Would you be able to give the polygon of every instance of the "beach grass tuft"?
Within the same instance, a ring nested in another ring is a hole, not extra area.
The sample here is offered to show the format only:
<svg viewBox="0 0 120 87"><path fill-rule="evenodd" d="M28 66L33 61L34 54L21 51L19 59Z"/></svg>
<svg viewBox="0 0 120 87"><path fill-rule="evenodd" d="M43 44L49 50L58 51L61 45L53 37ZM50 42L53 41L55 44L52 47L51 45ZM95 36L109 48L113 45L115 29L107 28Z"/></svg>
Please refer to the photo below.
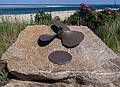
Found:
<svg viewBox="0 0 120 87"><path fill-rule="evenodd" d="M112 20L108 22L106 22L104 26L100 26L98 30L98 35L102 40L104 42L112 49L116 52L120 52L120 13L117 13L115 18Z"/></svg>
<svg viewBox="0 0 120 87"><path fill-rule="evenodd" d="M0 22L0 53L1 55L5 52L7 48L13 44L16 40L16 37L17 39L19 32L20 34L20 31L24 29L28 24L24 22L19 22L15 21L17 22L13 22L2 20L4 21Z"/></svg>

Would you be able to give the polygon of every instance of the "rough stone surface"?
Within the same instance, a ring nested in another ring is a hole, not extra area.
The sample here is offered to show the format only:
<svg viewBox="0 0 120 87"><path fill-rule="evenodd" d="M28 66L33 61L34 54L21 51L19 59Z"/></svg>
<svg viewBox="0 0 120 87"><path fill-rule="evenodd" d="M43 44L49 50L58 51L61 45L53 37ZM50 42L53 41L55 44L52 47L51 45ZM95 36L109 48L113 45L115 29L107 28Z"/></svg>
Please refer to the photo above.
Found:
<svg viewBox="0 0 120 87"><path fill-rule="evenodd" d="M82 81L86 83L97 83L95 84L102 83L108 83L116 80L120 78L120 61L117 55L102 42L91 30L86 27L82 26L70 26L70 29L75 31L79 31L83 33L85 35L84 39L77 47L70 49L64 47L59 39L55 39L48 45L44 47L40 47L37 42L38 39L40 35L47 34L51 34L55 33L50 29L50 27L42 25L37 25L35 26L30 26L28 27L20 33L16 42L3 54L2 59L7 61L9 70L10 70L10 73L23 80L41 80L45 79L62 80L71 78L75 79L71 82L76 81ZM49 61L48 56L51 52L56 51L66 51L72 55L72 60L71 62L64 65L60 65L54 64L53 63Z"/></svg>
<svg viewBox="0 0 120 87"><path fill-rule="evenodd" d="M69 84L58 82L60 83L51 83L53 84L47 83L34 82L30 81L24 81L16 80L12 79L8 84L3 86L4 87L94 87L91 85L85 85L87 86L83 85L83 86L79 84L75 83Z"/></svg>
<svg viewBox="0 0 120 87"><path fill-rule="evenodd" d="M84 84L72 83L61 83L63 82L55 83L51 83L53 84L47 83L34 82L30 81L25 81L15 80L13 79L9 81L9 83L1 87L120 87L120 81L113 83L104 84L96 85L90 84L86 84L82 85Z"/></svg>
<svg viewBox="0 0 120 87"><path fill-rule="evenodd" d="M25 81L15 80L12 79L9 83L3 86L4 87L49 87L47 83L46 85L44 82L44 84L36 82Z"/></svg>

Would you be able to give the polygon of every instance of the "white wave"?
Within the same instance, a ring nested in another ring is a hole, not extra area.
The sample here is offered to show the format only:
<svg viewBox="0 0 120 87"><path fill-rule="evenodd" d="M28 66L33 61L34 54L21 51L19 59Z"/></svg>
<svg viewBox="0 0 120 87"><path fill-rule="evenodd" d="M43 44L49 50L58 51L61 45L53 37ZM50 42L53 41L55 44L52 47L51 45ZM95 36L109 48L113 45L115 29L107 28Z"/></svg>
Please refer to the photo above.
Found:
<svg viewBox="0 0 120 87"><path fill-rule="evenodd" d="M44 7L67 7L65 6L59 5L55 5L51 6L53 5L49 5Z"/></svg>

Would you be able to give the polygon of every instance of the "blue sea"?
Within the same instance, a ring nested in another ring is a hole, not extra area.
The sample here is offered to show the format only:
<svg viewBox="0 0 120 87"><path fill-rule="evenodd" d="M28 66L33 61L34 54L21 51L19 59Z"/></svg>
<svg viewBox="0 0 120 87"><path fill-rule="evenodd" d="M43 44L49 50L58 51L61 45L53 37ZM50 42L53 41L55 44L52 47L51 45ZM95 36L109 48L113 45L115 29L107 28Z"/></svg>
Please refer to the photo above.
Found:
<svg viewBox="0 0 120 87"><path fill-rule="evenodd" d="M35 13L39 11L49 12L58 11L63 11L74 10L78 10L80 6L80 4L0 4L0 14L30 14ZM120 8L120 5L113 5L111 4L112 5L107 5L103 4L105 5L100 4L94 5L96 4L90 4L90 6L96 8L97 9L112 8Z"/></svg>

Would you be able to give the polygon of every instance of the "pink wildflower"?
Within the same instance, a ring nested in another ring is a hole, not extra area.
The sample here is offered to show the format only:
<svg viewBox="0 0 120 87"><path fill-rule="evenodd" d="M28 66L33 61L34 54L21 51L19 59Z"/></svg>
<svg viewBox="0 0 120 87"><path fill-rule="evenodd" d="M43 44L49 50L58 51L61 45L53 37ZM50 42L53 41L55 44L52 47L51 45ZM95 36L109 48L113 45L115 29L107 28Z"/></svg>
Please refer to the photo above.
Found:
<svg viewBox="0 0 120 87"><path fill-rule="evenodd" d="M84 9L90 11L91 9L91 7L86 5L84 8L86 8Z"/></svg>
<svg viewBox="0 0 120 87"><path fill-rule="evenodd" d="M91 9L91 7L83 3L81 3L80 6L85 10L86 10L90 11Z"/></svg>
<svg viewBox="0 0 120 87"><path fill-rule="evenodd" d="M110 8L106 8L105 11L109 14L113 13L112 12L112 9Z"/></svg>
<svg viewBox="0 0 120 87"><path fill-rule="evenodd" d="M81 8L82 7L86 5L83 3L80 4Z"/></svg>

